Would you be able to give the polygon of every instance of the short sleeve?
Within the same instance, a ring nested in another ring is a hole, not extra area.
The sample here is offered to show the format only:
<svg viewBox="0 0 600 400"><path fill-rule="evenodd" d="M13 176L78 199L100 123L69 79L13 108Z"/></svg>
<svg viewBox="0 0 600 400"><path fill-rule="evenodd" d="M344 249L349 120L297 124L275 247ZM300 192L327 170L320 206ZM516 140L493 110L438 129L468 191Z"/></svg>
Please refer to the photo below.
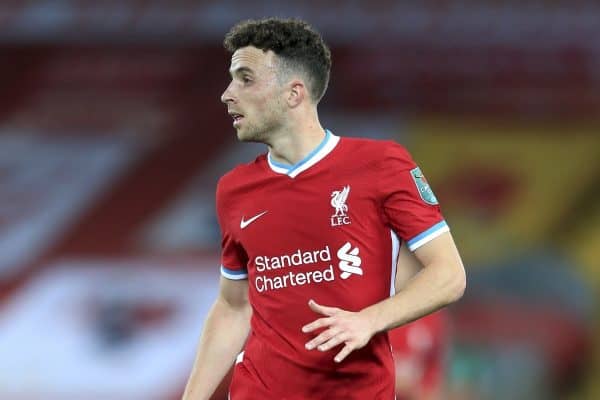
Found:
<svg viewBox="0 0 600 400"><path fill-rule="evenodd" d="M226 278L234 280L248 279L247 266L248 258L245 251L239 242L235 240L231 227L227 213L229 209L226 192L221 181L218 182L216 194L216 206L217 216L221 232L221 274Z"/></svg>
<svg viewBox="0 0 600 400"><path fill-rule="evenodd" d="M383 157L380 167L379 189L382 196L382 207L384 216L390 226L407 244L409 249L413 251L445 232L450 230L444 219L436 197L423 174L406 149L392 141L384 148Z"/></svg>

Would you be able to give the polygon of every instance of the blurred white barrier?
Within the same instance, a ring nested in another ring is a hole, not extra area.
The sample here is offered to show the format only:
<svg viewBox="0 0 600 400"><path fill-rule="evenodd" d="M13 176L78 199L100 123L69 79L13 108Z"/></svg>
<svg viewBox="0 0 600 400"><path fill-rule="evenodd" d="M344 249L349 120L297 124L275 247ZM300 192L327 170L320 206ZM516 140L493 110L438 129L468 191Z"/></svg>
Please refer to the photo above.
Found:
<svg viewBox="0 0 600 400"><path fill-rule="evenodd" d="M72 399L132 400L139 399L165 399L177 392L184 383L192 363L203 319L216 294L219 274L217 260L206 260L195 262L170 262L101 260L97 261L67 261L48 268L13 297L0 314L0 398L16 400L27 399L65 400Z"/></svg>

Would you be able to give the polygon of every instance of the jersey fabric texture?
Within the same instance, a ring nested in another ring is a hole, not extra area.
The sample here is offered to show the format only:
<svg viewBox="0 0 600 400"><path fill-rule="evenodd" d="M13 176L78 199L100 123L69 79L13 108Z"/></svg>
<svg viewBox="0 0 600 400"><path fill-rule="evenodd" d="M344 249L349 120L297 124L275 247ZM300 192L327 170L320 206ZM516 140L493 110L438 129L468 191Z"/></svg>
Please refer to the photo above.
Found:
<svg viewBox="0 0 600 400"><path fill-rule="evenodd" d="M406 241L410 249L414 250L448 230L436 200L424 178L406 150L395 142L338 137L328 131L322 143L303 160L292 166L276 163L269 154L259 156L254 162L237 167L220 179L217 189L217 213L222 233L221 274L228 279L248 279L250 303L252 307L251 331L243 352L236 361L230 391L230 400L273 399L283 400L317 399L394 399L394 365L387 334L376 334L365 347L354 351L340 364L332 360L342 346L323 352L305 349L305 343L320 332L303 333L300 327L320 317L308 308L309 298L320 304L357 312L394 294L393 282L400 239Z"/></svg>

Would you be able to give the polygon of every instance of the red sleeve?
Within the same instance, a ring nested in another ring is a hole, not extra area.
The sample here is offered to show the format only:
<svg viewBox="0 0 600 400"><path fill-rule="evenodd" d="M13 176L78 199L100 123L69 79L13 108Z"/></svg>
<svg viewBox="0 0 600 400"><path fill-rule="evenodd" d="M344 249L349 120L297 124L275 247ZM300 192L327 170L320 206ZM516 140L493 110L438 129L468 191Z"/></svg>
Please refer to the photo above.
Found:
<svg viewBox="0 0 600 400"><path fill-rule="evenodd" d="M382 201L383 212L388 224L408 245L411 252L449 229L442 215L437 199L422 173L405 148L393 142L386 142L382 161L380 165L380 175L379 184Z"/></svg>
<svg viewBox="0 0 600 400"><path fill-rule="evenodd" d="M235 239L228 214L230 207L228 201L228 197L222 180L220 180L217 186L216 199L217 216L221 231L221 274L226 278L236 280L247 279L247 264L248 258L245 251L239 242Z"/></svg>

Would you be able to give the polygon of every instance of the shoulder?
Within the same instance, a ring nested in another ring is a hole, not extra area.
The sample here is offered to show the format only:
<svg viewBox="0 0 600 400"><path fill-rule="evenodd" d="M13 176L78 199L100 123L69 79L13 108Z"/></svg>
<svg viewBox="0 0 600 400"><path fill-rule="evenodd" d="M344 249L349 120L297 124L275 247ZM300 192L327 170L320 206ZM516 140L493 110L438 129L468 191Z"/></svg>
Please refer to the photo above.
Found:
<svg viewBox="0 0 600 400"><path fill-rule="evenodd" d="M407 168L411 167L414 163L408 150L403 145L391 140L383 140L363 138L343 137L341 142L344 149L347 154L351 154L354 159L359 158L372 161L380 165L394 164L396 167Z"/></svg>
<svg viewBox="0 0 600 400"><path fill-rule="evenodd" d="M223 175L219 180L217 184L217 197L223 197L239 188L242 185L255 177L263 171L266 163L266 154L261 154L254 160L250 162L238 165Z"/></svg>

